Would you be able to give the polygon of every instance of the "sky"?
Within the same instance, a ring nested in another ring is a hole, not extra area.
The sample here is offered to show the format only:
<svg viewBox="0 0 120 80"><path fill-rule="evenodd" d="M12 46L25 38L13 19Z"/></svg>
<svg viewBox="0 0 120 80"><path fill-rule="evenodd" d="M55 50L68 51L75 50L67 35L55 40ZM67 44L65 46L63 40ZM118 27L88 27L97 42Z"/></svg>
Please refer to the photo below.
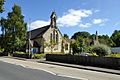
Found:
<svg viewBox="0 0 120 80"><path fill-rule="evenodd" d="M8 12L12 11L12 8L14 4L16 4L20 6L22 11L22 13L25 17L25 22L27 22L28 23L31 30L50 24L50 16L53 10L54 11L55 11L57 15L57 25L60 30L62 34L66 34L70 37L75 33L79 31L86 31L90 33L91 34L95 34L96 31L98 31L98 34L101 35L106 35L106 34L110 36L114 31L115 30L120 30L120 7L119 9L120 4L120 0L6 0L4 7L5 8L5 12L1 14L0 13L0 17L6 17Z"/></svg>

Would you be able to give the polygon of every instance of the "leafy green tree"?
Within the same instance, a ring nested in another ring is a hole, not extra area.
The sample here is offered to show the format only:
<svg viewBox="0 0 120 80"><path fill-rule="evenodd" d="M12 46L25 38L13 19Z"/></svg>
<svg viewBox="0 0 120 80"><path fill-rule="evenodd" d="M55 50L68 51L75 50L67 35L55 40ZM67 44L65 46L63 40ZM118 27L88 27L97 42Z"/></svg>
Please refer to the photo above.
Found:
<svg viewBox="0 0 120 80"><path fill-rule="evenodd" d="M63 37L69 39L69 36L66 34L65 33Z"/></svg>
<svg viewBox="0 0 120 80"><path fill-rule="evenodd" d="M115 30L112 35L111 38L115 44L112 46L116 47L120 47L120 30Z"/></svg>
<svg viewBox="0 0 120 80"><path fill-rule="evenodd" d="M79 49L79 53L80 52L86 51L84 50L85 46L85 43L83 38L79 36L76 41Z"/></svg>
<svg viewBox="0 0 120 80"><path fill-rule="evenodd" d="M5 30L6 18L5 20L2 16L1 21L1 32L2 32L0 36L1 36L0 39L0 47L3 49L5 45L5 42L6 40L4 36L5 34Z"/></svg>
<svg viewBox="0 0 120 80"><path fill-rule="evenodd" d="M79 36L80 37L76 37L78 38L73 42L72 41L71 45L73 52L73 54L79 53L78 54L82 52L85 52L86 51L86 47L84 38L83 38Z"/></svg>
<svg viewBox="0 0 120 80"><path fill-rule="evenodd" d="M70 38L75 39L77 39L78 35L79 36L83 38L89 38L90 37L90 33L86 32L77 32Z"/></svg>
<svg viewBox="0 0 120 80"><path fill-rule="evenodd" d="M6 0L0 0L0 12L1 14L4 10L3 6L5 1ZM3 23L4 25L5 19L3 18L0 19L0 25L2 33L4 30ZM2 38L2 37L0 39L0 46L1 48ZM0 35L1 36L2 36L4 35Z"/></svg>
<svg viewBox="0 0 120 80"><path fill-rule="evenodd" d="M79 51L78 45L76 41L71 41L70 45L72 49L73 53L72 52L73 55L80 52Z"/></svg>
<svg viewBox="0 0 120 80"><path fill-rule="evenodd" d="M4 34L5 36L5 27L6 19L2 17L1 20L1 29L2 33L1 36L2 38Z"/></svg>
<svg viewBox="0 0 120 80"><path fill-rule="evenodd" d="M99 42L100 43L110 46L113 46L114 44L114 43L111 38L107 35L100 35L98 36Z"/></svg>
<svg viewBox="0 0 120 80"><path fill-rule="evenodd" d="M77 32L77 33L75 33L72 37L72 39L75 39L74 47L73 50L76 50L77 52L76 53L80 53L80 52L88 52L89 49L87 47L89 46L89 43L90 43L90 38L89 38L90 37L90 33L87 32ZM75 48L77 48L75 49ZM77 49L77 50L76 49ZM74 51L73 52L74 52Z"/></svg>
<svg viewBox="0 0 120 80"><path fill-rule="evenodd" d="M91 34L89 37L89 39L91 39L95 38L96 35L95 34Z"/></svg>
<svg viewBox="0 0 120 80"><path fill-rule="evenodd" d="M10 12L9 11L8 16L4 25L5 33L4 38L5 36L5 42L6 46L5 44L4 49L8 52L14 52L15 50L19 50L24 44L25 46L26 40L26 34L27 30L26 23L24 21L24 16L22 15L21 8L17 5L15 4L12 9L12 12ZM8 47L9 45L9 49Z"/></svg>
<svg viewBox="0 0 120 80"><path fill-rule="evenodd" d="M51 51L51 55L53 52L53 50L56 45L57 45L59 44L54 41L56 40L52 40L48 43L49 42L44 42L44 46L48 47Z"/></svg>
<svg viewBox="0 0 120 80"><path fill-rule="evenodd" d="M5 1L6 0L0 0L0 12L1 14L4 10L3 6Z"/></svg>

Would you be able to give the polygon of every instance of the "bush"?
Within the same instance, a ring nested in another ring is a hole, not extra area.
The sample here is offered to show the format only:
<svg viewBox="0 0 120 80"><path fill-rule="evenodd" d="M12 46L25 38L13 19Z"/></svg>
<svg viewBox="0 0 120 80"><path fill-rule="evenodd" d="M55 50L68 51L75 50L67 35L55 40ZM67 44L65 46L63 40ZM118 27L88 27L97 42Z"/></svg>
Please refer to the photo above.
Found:
<svg viewBox="0 0 120 80"><path fill-rule="evenodd" d="M3 52L5 50L1 48L0 47L0 52Z"/></svg>
<svg viewBox="0 0 120 80"><path fill-rule="evenodd" d="M18 51L17 51L13 54L12 55L13 57L17 57L31 59L29 58L33 58L32 57L31 53L29 56L29 53L22 52Z"/></svg>
<svg viewBox="0 0 120 80"><path fill-rule="evenodd" d="M97 44L99 45L94 45L92 48L92 52L94 52L99 56L103 56L107 55L111 53L111 49L107 46L102 44Z"/></svg>
<svg viewBox="0 0 120 80"><path fill-rule="evenodd" d="M34 59L39 59L44 58L46 54L34 54L34 58L33 56Z"/></svg>
<svg viewBox="0 0 120 80"><path fill-rule="evenodd" d="M28 53L17 51L16 50L15 54L28 54Z"/></svg>

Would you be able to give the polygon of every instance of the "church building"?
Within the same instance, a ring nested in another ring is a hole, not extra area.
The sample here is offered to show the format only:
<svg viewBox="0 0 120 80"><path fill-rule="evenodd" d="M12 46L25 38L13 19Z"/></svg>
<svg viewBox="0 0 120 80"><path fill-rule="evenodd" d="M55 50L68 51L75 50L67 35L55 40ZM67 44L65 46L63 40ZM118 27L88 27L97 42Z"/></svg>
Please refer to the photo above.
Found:
<svg viewBox="0 0 120 80"><path fill-rule="evenodd" d="M51 20L49 25L44 26L40 28L32 30L27 33L28 42L27 46L28 45L26 49L27 53L29 50L32 51L34 53L69 53L70 49L70 43L64 40L63 42L63 37L61 33L56 24L57 17L55 12L52 12L51 16L50 17Z"/></svg>

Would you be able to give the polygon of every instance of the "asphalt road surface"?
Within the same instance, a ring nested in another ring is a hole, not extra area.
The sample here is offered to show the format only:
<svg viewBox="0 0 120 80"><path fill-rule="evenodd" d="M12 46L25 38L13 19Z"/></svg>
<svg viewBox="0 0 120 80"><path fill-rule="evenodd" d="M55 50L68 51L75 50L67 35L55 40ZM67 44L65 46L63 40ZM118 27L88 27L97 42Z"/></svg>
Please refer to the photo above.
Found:
<svg viewBox="0 0 120 80"><path fill-rule="evenodd" d="M0 57L0 80L120 80L120 75L119 75L108 73L101 72L88 70L80 69L69 67L62 66L49 64L35 62L23 60L14 59L12 58L8 58Z"/></svg>
<svg viewBox="0 0 120 80"><path fill-rule="evenodd" d="M67 77L63 77L51 74L44 71L40 70L31 69L22 67L18 65L15 65L7 63L0 61L0 80L77 80L79 79L75 79Z"/></svg>

